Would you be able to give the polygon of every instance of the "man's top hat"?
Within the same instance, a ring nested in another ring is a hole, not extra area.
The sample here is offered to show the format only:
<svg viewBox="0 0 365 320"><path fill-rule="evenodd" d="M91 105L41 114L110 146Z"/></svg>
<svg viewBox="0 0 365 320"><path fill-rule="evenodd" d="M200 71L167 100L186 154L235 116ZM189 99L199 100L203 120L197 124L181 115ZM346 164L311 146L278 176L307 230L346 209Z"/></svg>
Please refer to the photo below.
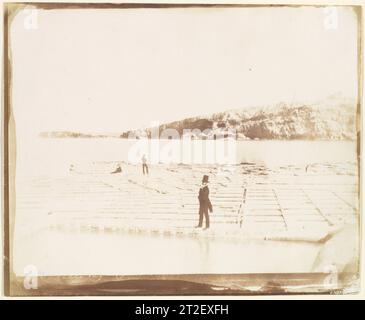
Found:
<svg viewBox="0 0 365 320"><path fill-rule="evenodd" d="M209 176L208 175L204 175L202 181L204 183L208 183L209 181Z"/></svg>

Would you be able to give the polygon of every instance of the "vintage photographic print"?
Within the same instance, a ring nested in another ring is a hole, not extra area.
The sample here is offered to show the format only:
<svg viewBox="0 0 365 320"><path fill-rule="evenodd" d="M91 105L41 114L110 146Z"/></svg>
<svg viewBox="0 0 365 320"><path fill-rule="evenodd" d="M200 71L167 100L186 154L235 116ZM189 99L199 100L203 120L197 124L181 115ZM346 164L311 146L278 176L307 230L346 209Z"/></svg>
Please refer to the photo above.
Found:
<svg viewBox="0 0 365 320"><path fill-rule="evenodd" d="M361 6L203 4L9 3L4 5L4 133L4 240L5 294L9 296L193 296L308 294L354 294L360 291L360 214L361 58Z"/></svg>

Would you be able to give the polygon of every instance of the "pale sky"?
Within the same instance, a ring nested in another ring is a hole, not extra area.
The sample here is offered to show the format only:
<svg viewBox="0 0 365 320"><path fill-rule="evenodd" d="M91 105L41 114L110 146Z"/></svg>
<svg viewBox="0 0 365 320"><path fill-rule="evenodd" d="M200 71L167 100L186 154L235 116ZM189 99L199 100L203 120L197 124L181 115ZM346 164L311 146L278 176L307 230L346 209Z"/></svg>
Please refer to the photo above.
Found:
<svg viewBox="0 0 365 320"><path fill-rule="evenodd" d="M322 8L279 8L202 9L54 10L38 11L36 29L26 29L23 24L29 12L19 12L13 22L11 30L13 69L13 107L17 130L24 134L52 130L68 130L90 132L118 132L147 125L152 121L166 122L196 115L213 113L229 109L271 104L279 102L316 101L335 93L341 93L344 97L357 98L357 78L356 17L351 8L338 8L338 23L336 29L326 29L324 22L327 16Z"/></svg>

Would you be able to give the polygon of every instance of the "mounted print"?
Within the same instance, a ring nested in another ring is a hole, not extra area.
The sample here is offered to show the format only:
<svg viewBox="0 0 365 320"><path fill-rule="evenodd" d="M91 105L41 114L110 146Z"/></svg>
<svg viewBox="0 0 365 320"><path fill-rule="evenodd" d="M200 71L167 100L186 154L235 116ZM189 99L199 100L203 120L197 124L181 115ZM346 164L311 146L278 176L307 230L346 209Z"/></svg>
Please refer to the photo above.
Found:
<svg viewBox="0 0 365 320"><path fill-rule="evenodd" d="M347 6L196 4L17 3L4 5L4 158L4 214L5 294L12 296L54 296L241 295L304 294L312 293L345 294L359 292L360 209L359 204L361 115L361 7Z"/></svg>

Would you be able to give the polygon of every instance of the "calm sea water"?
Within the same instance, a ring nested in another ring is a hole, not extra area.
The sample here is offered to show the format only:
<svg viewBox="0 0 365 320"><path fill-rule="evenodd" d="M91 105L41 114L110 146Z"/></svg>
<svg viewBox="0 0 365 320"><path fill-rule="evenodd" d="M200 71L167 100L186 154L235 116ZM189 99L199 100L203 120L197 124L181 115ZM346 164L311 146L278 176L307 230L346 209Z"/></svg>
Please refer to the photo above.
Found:
<svg viewBox="0 0 365 320"><path fill-rule="evenodd" d="M22 275L27 265L36 266L39 275L86 275L90 274L129 275L161 274L250 273L310 272L321 246L317 244L279 241L242 241L222 239L200 238L186 238L124 234L61 233L63 232L47 231L38 232L35 236L21 239L16 242L14 253L15 261L14 266L16 274Z"/></svg>

